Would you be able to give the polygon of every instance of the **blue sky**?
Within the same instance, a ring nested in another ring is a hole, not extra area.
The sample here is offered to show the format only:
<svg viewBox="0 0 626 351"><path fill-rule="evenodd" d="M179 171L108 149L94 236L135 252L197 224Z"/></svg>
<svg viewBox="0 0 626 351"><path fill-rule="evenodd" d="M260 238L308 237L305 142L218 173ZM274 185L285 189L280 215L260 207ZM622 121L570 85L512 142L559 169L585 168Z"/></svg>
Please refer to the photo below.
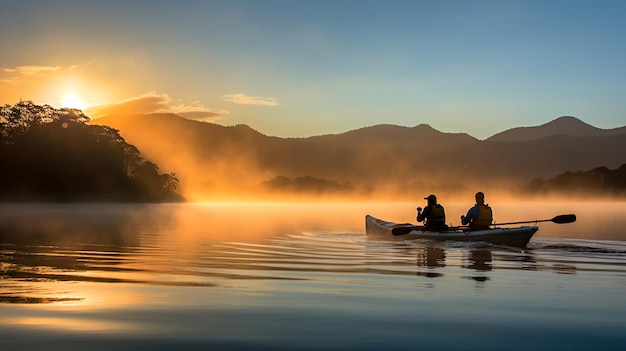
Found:
<svg viewBox="0 0 626 351"><path fill-rule="evenodd" d="M294 137L340 132L381 123L411 126L426 123L443 132L466 132L481 139L509 128L542 124L567 114L603 129L626 126L626 2L618 1L332 1L328 0L306 1L2 1L0 16L0 104L12 104L21 99L58 105L69 92L78 96L96 113L133 105L139 112L164 111L175 112L226 125L245 123L267 135Z"/></svg>

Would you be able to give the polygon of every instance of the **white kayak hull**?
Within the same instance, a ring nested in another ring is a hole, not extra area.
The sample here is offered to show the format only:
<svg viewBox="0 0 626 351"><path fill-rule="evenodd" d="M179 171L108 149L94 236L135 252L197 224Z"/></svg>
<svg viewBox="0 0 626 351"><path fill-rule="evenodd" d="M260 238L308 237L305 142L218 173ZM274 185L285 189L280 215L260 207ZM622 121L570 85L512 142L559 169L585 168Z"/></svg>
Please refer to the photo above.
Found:
<svg viewBox="0 0 626 351"><path fill-rule="evenodd" d="M524 226L508 228L498 228L476 231L471 231L459 229L453 229L439 232L433 231L426 231L421 227L415 226L411 224L402 224L385 221L366 214L366 231L367 235L373 235L406 239L425 239L443 241L468 241L485 242L497 245L520 247L525 247L533 236L538 231L538 226ZM406 228L402 235L393 235L394 228ZM407 227L411 228L410 231Z"/></svg>

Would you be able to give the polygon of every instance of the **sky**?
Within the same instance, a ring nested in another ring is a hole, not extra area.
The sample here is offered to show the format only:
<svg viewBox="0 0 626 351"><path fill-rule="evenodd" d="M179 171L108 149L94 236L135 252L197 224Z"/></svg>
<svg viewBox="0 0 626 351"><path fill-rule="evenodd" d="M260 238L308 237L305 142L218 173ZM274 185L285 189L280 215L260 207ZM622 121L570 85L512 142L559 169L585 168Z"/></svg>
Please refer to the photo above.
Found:
<svg viewBox="0 0 626 351"><path fill-rule="evenodd" d="M246 124L264 134L282 137L301 137L342 132L378 124L392 124L410 127L424 123L444 132L464 132L481 139L513 127L541 125L561 116L573 116L602 129L626 126L626 1L588 0L464 0L412 1L388 0L328 0L122 1L118 0L64 1L0 0L0 105L30 100L36 103L82 108L92 118L115 113L173 112L185 117L225 125Z"/></svg>

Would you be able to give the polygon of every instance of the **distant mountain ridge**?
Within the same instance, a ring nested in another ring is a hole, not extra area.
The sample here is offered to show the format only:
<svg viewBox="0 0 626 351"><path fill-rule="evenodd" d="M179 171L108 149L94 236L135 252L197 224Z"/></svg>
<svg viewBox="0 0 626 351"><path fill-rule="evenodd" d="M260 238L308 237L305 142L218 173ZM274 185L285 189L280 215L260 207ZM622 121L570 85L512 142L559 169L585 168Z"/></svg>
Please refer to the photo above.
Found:
<svg viewBox="0 0 626 351"><path fill-rule="evenodd" d="M175 172L181 181L181 189L210 189L214 192L252 192L261 185L279 176L294 179L312 177L322 184L326 180L350 186L359 194L394 194L394 198L420 196L434 191L449 192L473 191L476 187L512 189L528 184L532 179L553 177L563 172L585 170L600 166L615 168L626 163L626 136L626 127L604 130L589 125L572 117L562 117L540 126L505 131L485 140L479 140L465 133L444 133L424 124L411 127L380 125L361 128L342 133L299 138L284 138L265 135L245 125L227 126L189 120L173 114L153 114L145 115L107 116L91 123L104 124L120 130L123 137L136 146L150 159L158 163L164 171Z"/></svg>
<svg viewBox="0 0 626 351"><path fill-rule="evenodd" d="M378 125L361 128L338 134L330 134L326 135L309 137L304 139L316 142L340 144L359 144L364 142L376 144L378 146L386 144L394 144L408 149L415 152L415 147L424 147L428 145L432 145L441 148L452 148L463 144L477 142L477 139L465 133L445 133L437 130L426 124L422 124L412 127L405 127L387 124Z"/></svg>
<svg viewBox="0 0 626 351"><path fill-rule="evenodd" d="M524 141L535 140L551 136L563 135L577 137L604 136L617 135L626 133L626 126L612 129L601 129L590 125L574 117L568 116L563 116L540 126L522 127L513 128L496 134L486 139L488 141Z"/></svg>

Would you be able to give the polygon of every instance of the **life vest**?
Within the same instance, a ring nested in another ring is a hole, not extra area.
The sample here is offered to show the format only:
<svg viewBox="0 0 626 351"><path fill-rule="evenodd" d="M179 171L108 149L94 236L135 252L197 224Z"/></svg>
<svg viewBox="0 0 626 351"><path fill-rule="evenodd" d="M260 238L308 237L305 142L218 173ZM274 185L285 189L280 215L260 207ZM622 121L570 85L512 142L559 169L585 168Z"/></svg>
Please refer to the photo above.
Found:
<svg viewBox="0 0 626 351"><path fill-rule="evenodd" d="M492 223L493 219L492 209L486 204L477 205L478 211L478 216L470 224L470 229L488 229Z"/></svg>
<svg viewBox="0 0 626 351"><path fill-rule="evenodd" d="M435 227L439 227L445 225L445 212L444 207L439 204L434 204L436 205L431 205L431 210L429 216L426 221L425 226L431 228Z"/></svg>

